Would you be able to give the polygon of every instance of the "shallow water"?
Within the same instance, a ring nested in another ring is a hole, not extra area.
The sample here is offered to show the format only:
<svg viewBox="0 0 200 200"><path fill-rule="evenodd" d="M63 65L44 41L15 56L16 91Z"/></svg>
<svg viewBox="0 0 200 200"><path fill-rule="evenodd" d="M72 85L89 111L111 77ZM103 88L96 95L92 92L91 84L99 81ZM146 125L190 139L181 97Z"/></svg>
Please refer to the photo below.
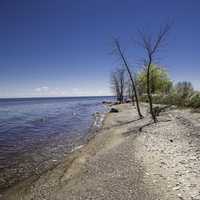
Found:
<svg viewBox="0 0 200 200"><path fill-rule="evenodd" d="M43 171L55 165L62 160L63 156L84 143L86 139L89 130L93 124L99 125L94 120L94 112L105 112L105 108L101 102L105 100L111 100L113 97L78 97L76 98L43 98L21 99L0 99L0 190L15 183L33 174L39 174Z"/></svg>

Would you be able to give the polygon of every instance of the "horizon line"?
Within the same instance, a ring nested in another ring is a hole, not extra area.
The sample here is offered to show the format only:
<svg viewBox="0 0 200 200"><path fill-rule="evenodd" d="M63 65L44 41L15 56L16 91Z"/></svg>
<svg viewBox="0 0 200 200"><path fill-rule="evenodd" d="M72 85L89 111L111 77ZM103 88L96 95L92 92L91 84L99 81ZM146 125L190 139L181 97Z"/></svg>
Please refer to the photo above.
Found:
<svg viewBox="0 0 200 200"><path fill-rule="evenodd" d="M84 98L91 97L114 97L114 95L100 95L98 96L50 96L38 97L40 96L36 97L0 97L0 101L2 99L32 99L30 98L35 99L33 98L38 99L41 98L39 99L43 98L45 99L46 98L81 98L86 97Z"/></svg>

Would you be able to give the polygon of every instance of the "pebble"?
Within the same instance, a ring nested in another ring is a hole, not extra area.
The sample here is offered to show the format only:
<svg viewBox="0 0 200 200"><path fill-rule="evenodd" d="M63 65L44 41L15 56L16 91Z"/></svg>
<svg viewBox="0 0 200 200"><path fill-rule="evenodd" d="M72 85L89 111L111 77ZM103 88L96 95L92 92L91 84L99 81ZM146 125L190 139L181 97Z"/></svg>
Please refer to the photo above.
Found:
<svg viewBox="0 0 200 200"><path fill-rule="evenodd" d="M182 187L178 186L176 187L174 187L173 190L178 190Z"/></svg>
<svg viewBox="0 0 200 200"><path fill-rule="evenodd" d="M184 200L184 199L180 193L178 195L179 199Z"/></svg>

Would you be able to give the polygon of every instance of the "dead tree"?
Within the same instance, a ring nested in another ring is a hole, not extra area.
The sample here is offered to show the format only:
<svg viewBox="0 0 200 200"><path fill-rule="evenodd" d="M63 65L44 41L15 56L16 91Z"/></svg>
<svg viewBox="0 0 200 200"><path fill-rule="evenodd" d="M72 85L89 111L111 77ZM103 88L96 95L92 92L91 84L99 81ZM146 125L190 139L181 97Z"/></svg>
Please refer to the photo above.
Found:
<svg viewBox="0 0 200 200"><path fill-rule="evenodd" d="M117 101L120 101L118 102L123 103L124 99L125 87L125 70L122 68L118 68L116 71L112 72L111 77L111 83L112 89L114 93L117 98Z"/></svg>
<svg viewBox="0 0 200 200"><path fill-rule="evenodd" d="M143 117L143 115L141 114L139 102L136 88L133 76L132 75L130 68L123 52L122 52L120 44L118 40L116 38L114 41L116 48L117 52L122 60L123 63L127 71L131 81L132 87L134 94L136 105L136 109L137 107L138 114L141 120Z"/></svg>
<svg viewBox="0 0 200 200"><path fill-rule="evenodd" d="M166 39L167 33L168 33L170 29L170 25L168 24L167 24L162 28L160 28L160 30L158 34L155 38L153 38L148 34L143 33L145 32L139 31L140 38L141 36L141 40L140 44L141 44L143 49L145 50L147 57L144 61L145 67L146 67L147 75L146 73L147 79L147 94L149 102L151 116L155 124L157 121L157 119L156 114L153 107L151 91L151 66L153 63L156 55L160 49L163 45Z"/></svg>

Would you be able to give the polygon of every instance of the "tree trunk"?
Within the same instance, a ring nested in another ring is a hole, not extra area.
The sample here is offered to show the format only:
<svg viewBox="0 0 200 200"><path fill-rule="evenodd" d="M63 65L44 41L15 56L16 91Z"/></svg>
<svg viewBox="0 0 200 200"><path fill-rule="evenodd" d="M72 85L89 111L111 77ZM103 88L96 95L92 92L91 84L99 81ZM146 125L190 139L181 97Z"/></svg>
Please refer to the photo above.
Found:
<svg viewBox="0 0 200 200"><path fill-rule="evenodd" d="M143 115L141 113L139 103L138 97L134 81L130 70L127 62L121 50L121 48L119 43L116 39L115 43L120 56L122 59L126 69L129 75L132 85L132 86L134 93L136 104L137 111L140 118L141 120L143 117Z"/></svg>
<svg viewBox="0 0 200 200"><path fill-rule="evenodd" d="M132 105L135 106L135 99L133 94L133 90L132 92L131 98L132 102Z"/></svg>
<svg viewBox="0 0 200 200"><path fill-rule="evenodd" d="M152 58L150 56L149 61L147 68L147 92L149 103L150 108L150 112L152 116L152 118L154 121L155 124L157 122L157 118L153 108L152 98L151 93L150 78L150 70Z"/></svg>

